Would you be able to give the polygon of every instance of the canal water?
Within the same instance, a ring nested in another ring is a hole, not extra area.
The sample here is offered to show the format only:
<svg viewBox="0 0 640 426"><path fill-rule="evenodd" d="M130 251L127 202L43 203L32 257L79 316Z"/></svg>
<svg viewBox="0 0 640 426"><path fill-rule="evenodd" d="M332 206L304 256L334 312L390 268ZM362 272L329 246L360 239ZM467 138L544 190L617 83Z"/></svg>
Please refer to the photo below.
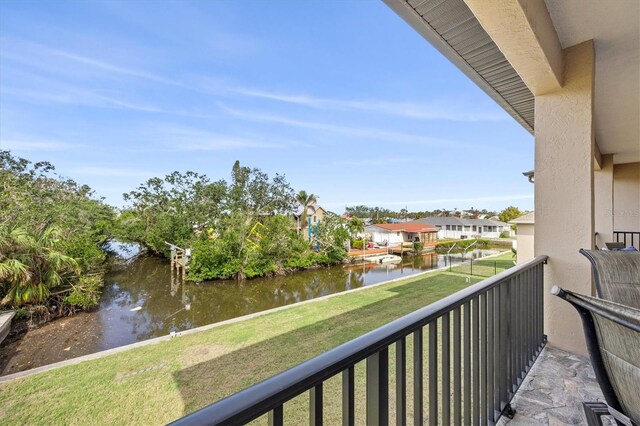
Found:
<svg viewBox="0 0 640 426"><path fill-rule="evenodd" d="M72 358L245 315L403 277L407 277L426 270L445 267L449 261L444 256L428 255L415 257L406 257L399 264L337 266L301 271L289 275L240 281L228 280L197 283L183 283L172 274L168 261L153 257L139 257L116 268L107 275L99 306L96 310L53 321L0 348L0 376ZM497 253L497 250L475 250L465 255L465 259L478 258ZM459 253L451 258L454 265L463 261Z"/></svg>

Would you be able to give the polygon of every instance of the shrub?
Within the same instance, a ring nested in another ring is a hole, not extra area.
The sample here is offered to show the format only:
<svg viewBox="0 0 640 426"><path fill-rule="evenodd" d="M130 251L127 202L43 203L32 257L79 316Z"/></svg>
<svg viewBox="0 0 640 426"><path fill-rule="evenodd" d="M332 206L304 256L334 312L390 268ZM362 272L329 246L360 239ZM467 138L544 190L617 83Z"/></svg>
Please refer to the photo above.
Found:
<svg viewBox="0 0 640 426"><path fill-rule="evenodd" d="M436 252L441 253L447 253L451 247L455 245L453 252L458 252L462 251L466 249L473 244L476 243L472 248L485 249L490 247L490 241L486 239L472 239L468 240L462 240L443 243L436 246Z"/></svg>
<svg viewBox="0 0 640 426"><path fill-rule="evenodd" d="M361 239L352 239L351 242L351 247L354 249L358 250L362 250L363 249L364 241Z"/></svg>
<svg viewBox="0 0 640 426"><path fill-rule="evenodd" d="M63 300L70 305L84 309L92 308L98 304L101 289L103 285L102 275L91 275L80 277L78 284L76 284L71 292Z"/></svg>

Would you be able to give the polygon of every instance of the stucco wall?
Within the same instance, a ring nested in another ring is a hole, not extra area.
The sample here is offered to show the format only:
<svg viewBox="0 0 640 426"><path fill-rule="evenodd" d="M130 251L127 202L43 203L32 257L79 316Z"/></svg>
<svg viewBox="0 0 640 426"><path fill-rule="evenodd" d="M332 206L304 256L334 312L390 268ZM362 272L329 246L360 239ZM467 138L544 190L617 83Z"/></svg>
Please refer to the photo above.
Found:
<svg viewBox="0 0 640 426"><path fill-rule="evenodd" d="M615 231L640 231L640 163L616 164L613 169L614 195L614 221L613 226Z"/></svg>
<svg viewBox="0 0 640 426"><path fill-rule="evenodd" d="M564 53L565 71L565 85L559 91L535 97L535 254L548 254L549 260L545 268L545 288L544 293L545 331L551 344L562 349L586 355L586 347L580 319L574 308L559 298L551 295L550 288L555 285L584 294L592 294L591 268L585 258L578 253L579 248L592 248L594 244L594 217L593 178L594 138L593 119L594 55L593 41L589 41L566 49Z"/></svg>
<svg viewBox="0 0 640 426"><path fill-rule="evenodd" d="M534 224L518 224L517 233L517 263L523 263L529 261L535 257L534 250Z"/></svg>
<svg viewBox="0 0 640 426"><path fill-rule="evenodd" d="M404 233L395 231L369 231L371 235L372 240L377 243L381 243L386 241L389 243L394 243L403 242L405 239ZM399 233L401 235L396 235Z"/></svg>
<svg viewBox="0 0 640 426"><path fill-rule="evenodd" d="M613 201L614 195L613 172L614 168L613 161L613 155L602 155L602 169L594 171L594 212L595 230L598 234L596 238L596 245L600 248L604 247L604 243L614 241L613 236L614 225L613 212Z"/></svg>

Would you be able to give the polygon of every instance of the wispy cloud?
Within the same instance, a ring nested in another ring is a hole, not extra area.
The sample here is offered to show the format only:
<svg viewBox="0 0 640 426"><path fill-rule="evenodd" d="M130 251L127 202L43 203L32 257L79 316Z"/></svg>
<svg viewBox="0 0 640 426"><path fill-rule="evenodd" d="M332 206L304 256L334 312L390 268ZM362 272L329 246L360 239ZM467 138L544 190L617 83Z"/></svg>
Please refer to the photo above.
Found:
<svg viewBox="0 0 640 426"><path fill-rule="evenodd" d="M173 145L173 149L177 151L208 151L231 150L254 148L262 149L285 148L286 145L259 140L243 139L225 136L217 136L211 135L196 141L185 141L181 143Z"/></svg>
<svg viewBox="0 0 640 426"><path fill-rule="evenodd" d="M358 159L342 160L334 162L335 165L356 166L382 166L400 164L407 164L413 162L415 162L415 158L405 157L391 157L389 158L382 157L378 158ZM421 162L424 164L424 161Z"/></svg>
<svg viewBox="0 0 640 426"><path fill-rule="evenodd" d="M529 200L534 198L534 194L516 194L514 195L502 195L494 196L449 198L416 200L394 201L383 200L373 201L324 202L323 205L330 206L360 205L375 206L386 206L397 205L401 206L410 205L449 205L452 203L474 203L483 202L502 201Z"/></svg>
<svg viewBox="0 0 640 426"><path fill-rule="evenodd" d="M54 140L44 139L0 139L0 149L6 150L27 151L61 151L75 149L83 145Z"/></svg>
<svg viewBox="0 0 640 426"><path fill-rule="evenodd" d="M491 108L487 111L483 110L477 110L465 103L454 100L439 100L428 103L402 102L398 101L355 99L339 99L323 98L304 95L294 95L240 87L232 89L240 95L271 100L313 108L332 110L350 110L386 114L421 120L440 120L474 122L481 121L494 121L507 119L506 114L496 108Z"/></svg>
<svg viewBox="0 0 640 426"><path fill-rule="evenodd" d="M221 109L233 117L249 121L274 123L301 128L338 133L349 136L370 139L417 144L431 146L455 146L460 147L469 146L468 144L457 141L430 137L369 127L361 127L337 125L333 124L310 121L299 120L283 116L236 109L220 104Z"/></svg>
<svg viewBox="0 0 640 426"><path fill-rule="evenodd" d="M167 151L216 151L231 150L254 149L280 149L299 144L295 141L286 141L274 138L272 139L267 136L241 135L233 135L214 132L204 129L182 126L160 125L152 129L152 131L161 133L164 141L163 145L163 149Z"/></svg>
<svg viewBox="0 0 640 426"><path fill-rule="evenodd" d="M85 106L99 108L117 109L128 110L139 112L209 119L222 117L219 115L199 112L195 111L166 109L161 107L120 98L112 95L105 95L95 92L74 87L67 85L60 85L52 82L46 90L32 90L20 89L9 87L2 89L3 95L12 97L18 100L42 104L61 104L75 106Z"/></svg>
<svg viewBox="0 0 640 426"><path fill-rule="evenodd" d="M93 57L50 47L42 44L24 40L7 40L3 39L3 46L17 46L20 48L15 50L4 49L2 56L18 61L30 63L32 66L39 63L42 68L52 67L45 59L55 57L77 64L81 64L107 73L125 75L168 85L179 86L184 86L181 82L147 71L112 63ZM34 58L39 58L39 60L34 62Z"/></svg>
<svg viewBox="0 0 640 426"><path fill-rule="evenodd" d="M69 172L71 174L87 176L114 177L130 177L145 178L153 176L161 175L161 173L150 171L141 170L137 168L122 168L99 166L82 166L70 169Z"/></svg>

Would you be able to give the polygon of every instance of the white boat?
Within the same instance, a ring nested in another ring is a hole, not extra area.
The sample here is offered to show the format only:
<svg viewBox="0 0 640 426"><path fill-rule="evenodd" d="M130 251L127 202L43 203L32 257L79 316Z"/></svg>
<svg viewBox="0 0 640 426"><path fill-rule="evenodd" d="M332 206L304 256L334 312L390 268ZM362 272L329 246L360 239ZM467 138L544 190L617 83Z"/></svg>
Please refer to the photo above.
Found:
<svg viewBox="0 0 640 426"><path fill-rule="evenodd" d="M389 254L385 254L383 255L379 255L371 256L367 257L363 260L367 262L374 263L382 264L387 263L398 263L402 261L402 257L395 255Z"/></svg>
<svg viewBox="0 0 640 426"><path fill-rule="evenodd" d="M0 344L5 338L9 333L11 326L11 321L15 314L15 311L0 312Z"/></svg>

